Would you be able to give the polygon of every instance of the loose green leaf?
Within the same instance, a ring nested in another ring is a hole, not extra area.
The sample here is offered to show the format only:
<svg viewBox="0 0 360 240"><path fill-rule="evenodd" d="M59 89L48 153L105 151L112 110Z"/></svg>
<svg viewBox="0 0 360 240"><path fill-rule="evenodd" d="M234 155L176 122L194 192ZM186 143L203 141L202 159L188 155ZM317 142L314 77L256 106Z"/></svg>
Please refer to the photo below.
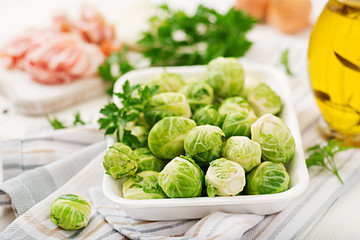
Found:
<svg viewBox="0 0 360 240"><path fill-rule="evenodd" d="M281 62L284 66L286 70L286 72L289 76L293 76L293 74L289 67L289 63L288 58L289 49L286 49L281 55Z"/></svg>
<svg viewBox="0 0 360 240"><path fill-rule="evenodd" d="M81 119L80 112L76 112L75 114L75 118L73 122L74 127L75 126L79 124L81 125L85 125L85 122Z"/></svg>
<svg viewBox="0 0 360 240"><path fill-rule="evenodd" d="M56 118L56 117L52 119L49 118L49 116L46 116L46 118L51 125L55 130L60 129L64 129L66 128L63 123Z"/></svg>
<svg viewBox="0 0 360 240"><path fill-rule="evenodd" d="M334 158L336 153L348 150L349 149L354 147L350 146L348 147L344 146L343 147L343 142L340 141L335 139L332 139L327 142L327 145L323 145L317 144L307 149L307 151L310 155L309 156L306 160L307 167L316 166L320 166L325 168L329 171L331 172L338 177L339 181L343 184L343 182L338 172L335 162Z"/></svg>

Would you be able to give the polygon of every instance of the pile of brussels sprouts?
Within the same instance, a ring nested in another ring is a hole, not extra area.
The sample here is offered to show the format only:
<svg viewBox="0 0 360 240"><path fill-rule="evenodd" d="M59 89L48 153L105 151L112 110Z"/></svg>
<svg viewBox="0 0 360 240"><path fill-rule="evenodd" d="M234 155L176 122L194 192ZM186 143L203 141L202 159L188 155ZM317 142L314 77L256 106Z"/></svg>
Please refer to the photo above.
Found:
<svg viewBox="0 0 360 240"><path fill-rule="evenodd" d="M185 82L180 75L166 72L145 83L149 86L159 85L159 92L147 101L141 118L142 130L132 132L141 140L141 146L129 146L119 142L110 147L105 156L103 164L107 174L116 179L126 179L122 188L124 198L135 199L185 198L204 196L234 196L240 194L272 194L288 190L290 177L283 165L292 159L295 149L295 143L290 131L284 122L277 115L282 111L282 102L279 96L265 83L258 84L250 89L244 89L244 72L242 64L236 59L219 57L209 63L203 79Z"/></svg>

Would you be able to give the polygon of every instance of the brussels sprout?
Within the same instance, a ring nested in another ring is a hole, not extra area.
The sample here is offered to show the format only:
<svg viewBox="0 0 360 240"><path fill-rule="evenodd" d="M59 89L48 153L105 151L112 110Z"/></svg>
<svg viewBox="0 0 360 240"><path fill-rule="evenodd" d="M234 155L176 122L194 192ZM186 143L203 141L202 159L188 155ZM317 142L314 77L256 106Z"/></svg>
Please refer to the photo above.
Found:
<svg viewBox="0 0 360 240"><path fill-rule="evenodd" d="M251 126L257 119L256 115L251 111L248 112L244 111L242 112L238 112L232 113L227 115L222 125L222 129L225 134L226 138L228 138L232 136L245 136L250 137L251 135Z"/></svg>
<svg viewBox="0 0 360 240"><path fill-rule="evenodd" d="M187 118L181 117L166 117L154 125L154 126L150 131L148 141L148 145L153 154L157 157L165 159L171 159L184 153L184 140L186 135L192 128L196 127L196 123L192 120Z"/></svg>
<svg viewBox="0 0 360 240"><path fill-rule="evenodd" d="M247 194L255 195L258 194L270 194L282 192L287 190L289 185L290 177L282 163L276 163L265 161L255 168L246 176L246 180L247 184L245 188Z"/></svg>
<svg viewBox="0 0 360 240"><path fill-rule="evenodd" d="M71 194L65 194L60 196L52 203L51 208L50 219L57 225L62 228L66 230L76 230L87 226L91 213L91 206L90 202L83 197Z"/></svg>
<svg viewBox="0 0 360 240"><path fill-rule="evenodd" d="M250 138L244 137L235 136L229 138L226 142L222 151L222 157L227 159L238 163L244 168L245 172L249 172L252 169L257 166L261 163L261 149L260 145L256 142L249 139Z"/></svg>
<svg viewBox="0 0 360 240"><path fill-rule="evenodd" d="M221 153L223 142L222 140L225 135L219 127L208 125L205 125L196 127L189 131L185 138L184 142L184 146L186 154L192 158L198 165L204 168L207 168L212 160L219 158Z"/></svg>
<svg viewBox="0 0 360 240"><path fill-rule="evenodd" d="M191 112L190 107L184 95L180 93L162 93L155 95L149 99L149 100L145 105L144 113L145 121L151 126L165 117L174 116L180 116L188 118L192 117L191 116Z"/></svg>
<svg viewBox="0 0 360 240"><path fill-rule="evenodd" d="M178 92L185 84L182 78L179 74L171 73L169 73L165 71L164 73L157 75L146 83L149 87L153 86L158 85L159 87L158 93L169 92Z"/></svg>
<svg viewBox="0 0 360 240"><path fill-rule="evenodd" d="M291 160L294 154L295 150L295 142L293 137L290 131L284 122L279 118L269 113L264 115L257 120L252 124L251 129L252 140L256 141L260 144L262 151L262 157L265 161L269 161L282 163L286 163Z"/></svg>
<svg viewBox="0 0 360 240"><path fill-rule="evenodd" d="M163 160L154 156L150 150L149 148L145 147L143 148L139 148L134 150L135 155L136 153L137 159L137 164L138 166L137 173L144 171L154 171L159 172L163 169L166 164L167 163Z"/></svg>
<svg viewBox="0 0 360 240"><path fill-rule="evenodd" d="M254 110L257 116L259 117L267 113L276 114L280 112L282 108L282 102L280 97L267 85L263 83L260 83L254 90L248 94L248 98L247 98L250 105Z"/></svg>
<svg viewBox="0 0 360 240"><path fill-rule="evenodd" d="M137 170L136 156L130 147L122 143L116 143L110 147L107 151L103 161L103 165L107 173L115 179L120 179L129 176L134 175Z"/></svg>
<svg viewBox="0 0 360 240"><path fill-rule="evenodd" d="M198 125L204 125L208 124L216 126L220 126L221 125L220 116L219 116L217 108L213 105L207 105L196 110L195 114L194 114L193 118L197 124Z"/></svg>
<svg viewBox="0 0 360 240"><path fill-rule="evenodd" d="M251 77L247 77L242 90L240 94L240 96L245 98L247 99L249 93L253 91L257 86L263 82L262 80L257 78Z"/></svg>
<svg viewBox="0 0 360 240"><path fill-rule="evenodd" d="M234 113L237 112L246 112L244 113L250 112L252 111L251 107L245 99L241 97L232 97L224 100L221 104L218 111L223 122L224 120L228 114Z"/></svg>
<svg viewBox="0 0 360 240"><path fill-rule="evenodd" d="M160 173L158 180L161 187L169 198L178 198L199 197L202 192L202 186L203 182L204 174L200 167L190 158L185 157L181 156L182 157L177 157L170 161Z"/></svg>
<svg viewBox="0 0 360 240"><path fill-rule="evenodd" d="M229 58L219 57L209 62L208 67L206 73L205 80L209 85L213 87L216 95L223 98L239 95L242 90L244 82L244 72L242 64L238 60L234 58Z"/></svg>
<svg viewBox="0 0 360 240"><path fill-rule="evenodd" d="M213 102L214 98L214 91L210 85L205 82L194 82L186 84L181 90L180 88L180 93L182 93L185 95L188 102L190 106L193 111L197 109L199 106L204 105L210 104Z"/></svg>
<svg viewBox="0 0 360 240"><path fill-rule="evenodd" d="M245 171L240 165L235 162L228 160L224 158L220 158L211 162L205 176L205 182L207 189L207 193L209 197L215 197L215 195L222 196L234 196L243 190L246 181L245 178Z"/></svg>
<svg viewBox="0 0 360 240"><path fill-rule="evenodd" d="M153 171L144 171L131 177L124 182L123 187L123 194L124 198L129 199L158 199L167 198L164 192L159 185L158 180L159 172Z"/></svg>

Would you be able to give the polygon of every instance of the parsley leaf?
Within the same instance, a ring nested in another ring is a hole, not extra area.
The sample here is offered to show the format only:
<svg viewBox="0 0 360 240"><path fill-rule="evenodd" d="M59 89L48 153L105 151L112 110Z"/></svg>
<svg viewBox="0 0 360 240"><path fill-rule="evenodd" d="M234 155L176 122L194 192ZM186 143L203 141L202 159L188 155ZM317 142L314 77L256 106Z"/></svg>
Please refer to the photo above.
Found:
<svg viewBox="0 0 360 240"><path fill-rule="evenodd" d="M211 60L219 56L230 57L242 57L250 47L252 43L248 41L245 34L252 28L256 20L246 15L242 12L231 9L224 15L220 14L216 10L200 5L195 14L191 16L187 15L184 11L178 10L177 11L169 9L166 5L159 6L163 13L153 17L149 20L151 29L143 33L143 37L138 42L144 56L149 59L152 65L185 65L206 64Z"/></svg>
<svg viewBox="0 0 360 240"><path fill-rule="evenodd" d="M63 123L56 118L56 117L51 120L48 115L47 117L46 115L46 118L51 125L55 130L60 129L64 129L66 128Z"/></svg>
<svg viewBox="0 0 360 240"><path fill-rule="evenodd" d="M73 122L74 127L75 126L79 124L81 125L85 125L86 123L81 119L80 112L76 112L75 114L75 118Z"/></svg>
<svg viewBox="0 0 360 240"><path fill-rule="evenodd" d="M133 86L130 85L129 81L126 81L123 86L123 89L121 93L114 93L121 101L122 107L118 107L115 103L111 102L104 106L100 111L103 116L98 121L101 129L105 129L105 135L111 135L115 134L117 141L122 142L130 146L135 145L140 143L139 139L134 135L132 134L131 130L126 129L128 123L134 122L136 125L140 123L140 114L143 112L145 103L152 95L156 94L158 90L158 86L149 87L147 86L142 86L138 84Z"/></svg>
<svg viewBox="0 0 360 240"><path fill-rule="evenodd" d="M325 168L329 171L331 172L338 177L339 181L343 184L343 182L338 172L335 162L334 157L336 153L343 151L345 151L354 147L348 147L342 146L343 142L340 141L335 139L332 139L327 142L327 145L321 146L323 145L317 144L315 145L307 149L307 150L310 154L308 158L306 160L307 167L316 166L320 166Z"/></svg>
<svg viewBox="0 0 360 240"><path fill-rule="evenodd" d="M115 52L110 55L105 61L102 65L99 66L98 71L99 74L102 79L110 83L112 85L107 89L107 93L112 96L113 90L113 86L116 81L121 75L134 69L134 67L130 64L128 59L127 57L127 53L129 49L129 47L125 46L121 52Z"/></svg>
<svg viewBox="0 0 360 240"><path fill-rule="evenodd" d="M289 76L293 76L293 74L289 67L288 57L289 51L289 49L286 49L281 55L281 62L284 66L286 70L286 72Z"/></svg>

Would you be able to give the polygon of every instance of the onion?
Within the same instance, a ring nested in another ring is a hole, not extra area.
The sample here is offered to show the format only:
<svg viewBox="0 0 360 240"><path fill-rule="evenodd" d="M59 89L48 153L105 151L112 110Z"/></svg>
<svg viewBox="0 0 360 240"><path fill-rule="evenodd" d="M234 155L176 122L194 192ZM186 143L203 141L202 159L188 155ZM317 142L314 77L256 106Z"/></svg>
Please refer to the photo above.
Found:
<svg viewBox="0 0 360 240"><path fill-rule="evenodd" d="M291 33L289 34L295 33L307 27L310 23L309 18L311 10L311 4L310 0L270 0L268 6L266 14L266 22L286 33Z"/></svg>
<svg viewBox="0 0 360 240"><path fill-rule="evenodd" d="M259 20L264 20L265 18L266 9L268 4L269 0L237 0L236 4L235 5L235 9L244 11L249 15Z"/></svg>

